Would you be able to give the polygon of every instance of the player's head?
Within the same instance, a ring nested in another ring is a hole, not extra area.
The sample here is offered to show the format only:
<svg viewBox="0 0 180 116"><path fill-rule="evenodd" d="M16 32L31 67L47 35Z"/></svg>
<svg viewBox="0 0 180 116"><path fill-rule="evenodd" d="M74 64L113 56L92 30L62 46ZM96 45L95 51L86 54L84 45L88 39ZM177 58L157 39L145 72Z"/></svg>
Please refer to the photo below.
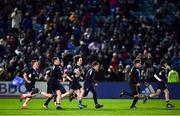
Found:
<svg viewBox="0 0 180 116"><path fill-rule="evenodd" d="M167 61L164 59L163 58L160 62L161 67L165 67L166 69L167 65Z"/></svg>
<svg viewBox="0 0 180 116"><path fill-rule="evenodd" d="M135 59L134 62L136 68L140 68L141 66L141 61L138 57L138 59Z"/></svg>
<svg viewBox="0 0 180 116"><path fill-rule="evenodd" d="M95 61L92 62L92 67L97 71L99 71L100 67L100 66L99 62Z"/></svg>
<svg viewBox="0 0 180 116"><path fill-rule="evenodd" d="M80 56L82 55L77 55L75 56L74 57L74 62L79 65L82 65L83 61L82 57Z"/></svg>
<svg viewBox="0 0 180 116"><path fill-rule="evenodd" d="M36 71L39 67L39 64L37 60L33 60L31 61L31 65Z"/></svg>
<svg viewBox="0 0 180 116"><path fill-rule="evenodd" d="M52 60L53 64L56 65L60 65L61 63L59 57L53 57Z"/></svg>

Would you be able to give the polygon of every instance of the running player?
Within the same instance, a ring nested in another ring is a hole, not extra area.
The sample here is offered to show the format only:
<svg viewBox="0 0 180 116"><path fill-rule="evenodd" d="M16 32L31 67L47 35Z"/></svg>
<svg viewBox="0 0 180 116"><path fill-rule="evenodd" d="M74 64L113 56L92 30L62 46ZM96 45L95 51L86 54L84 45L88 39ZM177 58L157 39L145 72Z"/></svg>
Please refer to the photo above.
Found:
<svg viewBox="0 0 180 116"><path fill-rule="evenodd" d="M22 101L22 99L26 98L26 99L22 107L22 109L26 109L28 103L35 94L38 93L39 90L36 88L35 89L35 85L36 79L39 79L40 77L38 72L37 71L39 67L39 64L37 60L32 60L31 63L31 68L27 69L24 73L23 76L25 80L25 87L28 93L24 94L23 93L20 97L20 101Z"/></svg>
<svg viewBox="0 0 180 116"><path fill-rule="evenodd" d="M86 74L84 84L84 88L85 92L84 93L84 97L88 95L89 91L91 91L92 92L95 106L95 108L101 108L104 106L99 104L98 103L97 98L97 94L95 89L95 85L97 84L95 80L95 75L97 71L99 71L100 64L98 63L100 62L94 61L92 64L92 68L89 69Z"/></svg>
<svg viewBox="0 0 180 116"><path fill-rule="evenodd" d="M169 91L167 87L167 67L168 65L166 60L162 59L160 63L161 67L159 71L158 70L158 74L155 74L154 77L158 80L158 84L156 92L151 94L147 96L145 96L144 100L144 104L147 100L147 99L151 98L155 96L159 96L161 92L164 92L166 103L167 108L171 108L175 107L173 105L168 102L170 102L169 97Z"/></svg>
<svg viewBox="0 0 180 116"><path fill-rule="evenodd" d="M75 57L74 55L74 61L75 65L73 66L71 75L72 81L70 81L70 90L62 96L64 97L70 95L72 95L74 92L76 96L77 94L78 106L81 110L82 109L88 106L82 104L82 98L84 94L84 90L81 85L80 82L81 79L82 81L83 77L82 77L84 73L82 66L83 60L81 56L80 55L76 55Z"/></svg>
<svg viewBox="0 0 180 116"><path fill-rule="evenodd" d="M61 81L63 80L64 82L64 78L69 79L67 80L72 81L70 77L68 77L66 73L64 73L62 69L63 69L63 64L62 66L63 62L61 59L60 62L61 66L60 64L59 67L61 70L61 72L63 79L62 78L59 82L59 88L61 91L61 95L62 97L64 93L65 95L66 91L65 88L62 86ZM54 91L52 91L48 90L48 92L52 94L52 96L48 98L45 102L43 106L45 109L48 109L48 105L52 98L53 99L54 97L54 102L56 105L56 100L57 96ZM47 81L48 83L50 81L50 77L49 77L51 70L51 69L50 67L47 71L46 69L46 73L45 78Z"/></svg>
<svg viewBox="0 0 180 116"><path fill-rule="evenodd" d="M57 57L53 57L53 65L50 70L51 71L47 72L46 76L48 77L47 86L47 93L50 93L52 96L53 94L57 96L56 99L56 109L58 110L63 109L60 107L60 103L62 91L64 91L64 90L63 86L59 86L62 85L58 82L61 80L62 80L62 69L60 67L60 63L61 63L59 58ZM49 102L54 96L50 97L52 98L48 98L44 105L45 108L48 108L48 106L47 106Z"/></svg>
<svg viewBox="0 0 180 116"><path fill-rule="evenodd" d="M140 82L141 74L140 70L141 66L141 60L139 59L135 59L134 61L134 65L131 70L130 75L130 79L129 84L130 88L132 91L132 93L129 93L124 90L121 92L120 97L122 97L124 95L128 95L132 97L133 97L133 101L130 107L131 109L135 109L136 108L136 104L139 98L140 94Z"/></svg>

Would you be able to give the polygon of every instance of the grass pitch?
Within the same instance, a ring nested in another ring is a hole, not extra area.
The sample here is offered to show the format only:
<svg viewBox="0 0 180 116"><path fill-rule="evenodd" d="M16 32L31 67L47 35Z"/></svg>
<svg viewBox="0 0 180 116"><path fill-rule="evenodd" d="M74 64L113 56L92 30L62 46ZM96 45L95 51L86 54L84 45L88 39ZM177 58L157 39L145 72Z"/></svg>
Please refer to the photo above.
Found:
<svg viewBox="0 0 180 116"><path fill-rule="evenodd" d="M63 110L55 110L55 107L52 101L49 105L49 109L48 110L44 110L42 106L45 100L46 99L37 99L35 98L30 101L28 105L27 109L21 109L21 107L24 101L19 103L19 99L7 99L3 98L1 99L0 100L0 115L6 116L10 115L14 115L18 116L23 115L37 115L35 116L45 115L51 116L58 115L71 115L75 116L84 115L97 115L95 116L104 115L108 116L117 115L180 115L180 100L171 100L171 104L175 105L175 108L169 109L166 108L166 104L164 100L162 99L150 100L145 104L142 103L142 100L139 100L137 105L137 109L129 109L132 99L98 99L99 103L104 105L105 106L101 109L95 109L93 99L83 99L83 104L89 105L88 106L88 107L84 109L78 109L77 104L77 100L75 100L71 102L67 99L62 100L61 107L62 105Z"/></svg>

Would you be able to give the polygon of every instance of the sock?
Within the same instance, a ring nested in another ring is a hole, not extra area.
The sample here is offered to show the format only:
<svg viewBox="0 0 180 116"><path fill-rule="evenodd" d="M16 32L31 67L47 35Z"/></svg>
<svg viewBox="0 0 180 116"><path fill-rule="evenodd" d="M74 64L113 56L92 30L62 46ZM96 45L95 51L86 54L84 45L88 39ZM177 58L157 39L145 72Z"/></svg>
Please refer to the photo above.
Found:
<svg viewBox="0 0 180 116"><path fill-rule="evenodd" d="M56 103L56 107L60 107L60 103Z"/></svg>
<svg viewBox="0 0 180 116"><path fill-rule="evenodd" d="M44 105L48 105L51 100L55 95L54 94L46 100L44 104Z"/></svg>
<svg viewBox="0 0 180 116"><path fill-rule="evenodd" d="M139 98L138 97L134 97L133 102L131 106L132 109L136 104Z"/></svg>
<svg viewBox="0 0 180 116"><path fill-rule="evenodd" d="M79 100L79 104L82 104L82 100Z"/></svg>
<svg viewBox="0 0 180 116"><path fill-rule="evenodd" d="M167 99L166 104L169 104L169 100L168 101Z"/></svg>
<svg viewBox="0 0 180 116"><path fill-rule="evenodd" d="M37 93L41 94L42 91L41 90Z"/></svg>
<svg viewBox="0 0 180 116"><path fill-rule="evenodd" d="M48 105L52 98L51 97L49 98L45 101L44 105Z"/></svg>
<svg viewBox="0 0 180 116"><path fill-rule="evenodd" d="M28 105L26 104L21 105L24 107Z"/></svg>
<svg viewBox="0 0 180 116"><path fill-rule="evenodd" d="M98 104L97 100L97 96L95 92L93 95L93 97L95 105Z"/></svg>
<svg viewBox="0 0 180 116"><path fill-rule="evenodd" d="M31 95L35 94L39 92L39 90L40 89L36 88L34 90L33 88Z"/></svg>

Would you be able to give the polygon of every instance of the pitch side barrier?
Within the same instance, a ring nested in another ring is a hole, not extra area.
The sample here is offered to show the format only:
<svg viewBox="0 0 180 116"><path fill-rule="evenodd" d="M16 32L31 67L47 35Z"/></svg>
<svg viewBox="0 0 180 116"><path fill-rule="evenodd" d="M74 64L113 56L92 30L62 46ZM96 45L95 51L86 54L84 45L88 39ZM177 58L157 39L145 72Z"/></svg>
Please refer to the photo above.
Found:
<svg viewBox="0 0 180 116"><path fill-rule="evenodd" d="M130 88L129 87L129 83L127 82L101 82L101 84L100 82L96 88L98 97L101 98L120 98L119 96L121 91L124 89L125 90L131 92ZM167 84L169 91L171 100L172 99L180 99L180 83L169 83ZM142 84L141 85L141 93L143 94L147 94L155 92L157 88L157 83L155 82L153 82L147 87ZM164 98L164 96L163 91L160 96L155 98ZM130 98L132 97L126 96L121 97L124 98Z"/></svg>
<svg viewBox="0 0 180 116"><path fill-rule="evenodd" d="M98 98L119 98L120 91L123 89L130 91L130 89L128 83L129 82L100 82L99 81L98 86L95 87L97 91L97 94ZM13 86L11 82L9 81L0 81L0 97L18 97L20 94L25 93L26 93L26 88L25 90L24 84L22 84L17 86ZM168 83L168 87L170 92L170 98L176 99L180 99L180 83ZM142 84L141 89L143 94L147 94L156 90L156 83L151 83L150 82L151 86L147 87ZM36 87L43 91L46 91L47 85L47 83L45 82L36 82ZM63 85L67 91L69 88L69 84L68 82L64 82ZM88 98L92 98L92 94L90 92L87 97ZM160 96L160 98L164 98L163 92ZM39 98L44 97L40 95L39 95L35 96ZM121 97L124 98L129 98L131 97L125 96ZM81 83L82 85L84 84L82 83Z"/></svg>

